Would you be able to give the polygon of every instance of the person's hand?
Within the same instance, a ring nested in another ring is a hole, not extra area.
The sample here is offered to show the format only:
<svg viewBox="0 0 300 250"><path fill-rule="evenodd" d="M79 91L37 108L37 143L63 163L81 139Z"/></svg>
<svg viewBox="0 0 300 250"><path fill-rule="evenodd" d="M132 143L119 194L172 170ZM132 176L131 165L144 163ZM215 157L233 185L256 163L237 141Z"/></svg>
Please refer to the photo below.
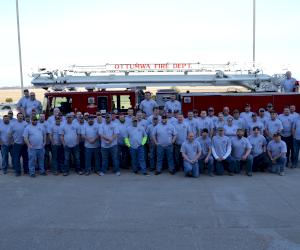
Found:
<svg viewBox="0 0 300 250"><path fill-rule="evenodd" d="M204 163L207 164L209 159L207 158L205 158Z"/></svg>
<svg viewBox="0 0 300 250"><path fill-rule="evenodd" d="M222 158L218 158L217 160L218 162L222 162Z"/></svg>
<svg viewBox="0 0 300 250"><path fill-rule="evenodd" d="M244 162L247 158L247 156L243 155L242 158L242 159Z"/></svg>

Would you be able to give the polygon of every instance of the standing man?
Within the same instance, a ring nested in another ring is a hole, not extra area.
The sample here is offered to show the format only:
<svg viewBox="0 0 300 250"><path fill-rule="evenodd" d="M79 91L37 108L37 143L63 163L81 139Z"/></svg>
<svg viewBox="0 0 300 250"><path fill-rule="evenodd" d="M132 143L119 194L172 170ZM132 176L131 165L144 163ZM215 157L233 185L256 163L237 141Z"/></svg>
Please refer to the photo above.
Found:
<svg viewBox="0 0 300 250"><path fill-rule="evenodd" d="M195 178L199 177L199 168L198 161L201 155L201 146L199 142L195 140L194 135L191 131L188 135L188 139L182 144L181 149L182 156L184 160L183 162L185 175L188 177L195 177Z"/></svg>
<svg viewBox="0 0 300 250"><path fill-rule="evenodd" d="M25 129L27 125L23 118L24 117L22 113L21 112L17 114L17 122L13 123L11 127L11 131L13 139L13 155L12 159L16 177L21 175L21 164L20 160L22 156L23 166L23 170L24 174L28 174L29 171L28 166L28 156L27 147L24 140L23 134Z"/></svg>
<svg viewBox="0 0 300 250"><path fill-rule="evenodd" d="M133 117L132 124L132 126L128 126L127 129L127 134L124 140L126 144L130 151L132 167L133 172L138 175L138 170L139 166L143 175L148 175L146 168L145 157L144 145L146 144L147 140L147 135L145 130L143 126L139 125L138 124L138 119L135 117Z"/></svg>
<svg viewBox="0 0 300 250"><path fill-rule="evenodd" d="M271 172L274 173L280 173L278 174L282 176L286 173L284 173L284 169L286 164L286 153L287 151L286 144L285 142L281 140L281 136L280 133L276 133L274 134L273 135L273 140L268 143L267 149L268 155L271 161L272 161L272 165Z"/></svg>
<svg viewBox="0 0 300 250"><path fill-rule="evenodd" d="M12 143L11 130L12 128L9 120L9 116L8 115L4 115L3 118L3 122L0 123L0 141L2 157L2 166L3 174L7 174L8 164L9 155Z"/></svg>
<svg viewBox="0 0 300 250"><path fill-rule="evenodd" d="M67 114L66 118L66 122L62 125L60 132L61 137L61 141L64 147L64 153L65 155L63 172L64 177L69 175L70 167L70 159L72 153L73 157L73 158L75 162L75 170L77 174L82 175L83 173L80 166L80 160L79 145L80 133L80 129L77 125L73 124L73 118L72 114Z"/></svg>
<svg viewBox="0 0 300 250"><path fill-rule="evenodd" d="M213 107L209 107L208 110L208 114L207 118L210 120L213 125L214 127L214 125L218 119L218 117L214 115L214 109Z"/></svg>
<svg viewBox="0 0 300 250"><path fill-rule="evenodd" d="M296 168L298 164L299 157L300 145L300 116L296 116L298 117L294 120L292 134L293 132L294 144L294 156L292 164L293 168Z"/></svg>
<svg viewBox="0 0 300 250"><path fill-rule="evenodd" d="M259 127L260 130L263 136L265 127L264 124L260 121L259 121L256 113L252 113L251 121L250 119L248 122L247 134L248 136L253 133L253 128L255 127Z"/></svg>
<svg viewBox="0 0 300 250"><path fill-rule="evenodd" d="M120 114L119 117L119 122L117 126L118 126L119 133L118 140L118 150L120 158L119 160L120 168L127 169L129 168L129 161L130 159L129 154L129 150L125 143L125 139L127 135L127 129L128 125L125 122L125 118L124 114Z"/></svg>
<svg viewBox="0 0 300 250"><path fill-rule="evenodd" d="M94 123L94 118L91 114L88 119L88 123L83 127L82 136L84 140L85 154L85 175L90 175L92 167L92 161L94 158L95 168L95 172L100 175L100 146L98 132L98 125Z"/></svg>
<svg viewBox="0 0 300 250"><path fill-rule="evenodd" d="M198 122L196 118L194 118L194 115L192 111L190 111L188 112L188 116L185 120L185 124L186 124L188 128L188 132L193 132L194 136L196 136L197 137L199 133L199 126Z"/></svg>
<svg viewBox="0 0 300 250"><path fill-rule="evenodd" d="M271 167L271 163L267 155L266 150L267 142L264 136L262 135L259 127L254 127L253 130L252 134L248 137L248 139L251 145L252 145L251 154L253 157L253 164L252 169L255 173L258 169L263 172Z"/></svg>
<svg viewBox="0 0 300 250"><path fill-rule="evenodd" d="M240 114L238 109L235 109L233 112L233 124L237 126L237 127L242 129L246 129L246 124L244 119L240 117Z"/></svg>
<svg viewBox="0 0 300 250"><path fill-rule="evenodd" d="M248 176L252 176L252 172L253 158L251 154L252 145L250 143L248 139L244 137L244 131L243 129L239 129L238 128L236 137L232 138L231 142L232 144L232 150L231 154L232 156L235 160L236 168L236 172L240 174L241 168L241 166L245 164L246 166L246 172Z"/></svg>
<svg viewBox="0 0 300 250"><path fill-rule="evenodd" d="M286 143L287 149L286 159L287 159L286 163L286 167L288 167L289 162L293 160L294 158L293 136L292 133L294 118L290 115L290 111L289 107L285 107L283 111L283 114L280 114L278 118L282 123L283 128L281 132L281 136L282 140Z"/></svg>
<svg viewBox="0 0 300 250"><path fill-rule="evenodd" d="M177 99L176 101L176 96L175 94L171 94L170 96L170 100L165 103L164 110L166 113L169 110L171 110L173 114L175 110L178 110L180 113L182 109L181 108L181 104Z"/></svg>
<svg viewBox="0 0 300 250"><path fill-rule="evenodd" d="M156 117L160 123L161 119L161 116L159 114L159 109L158 107L154 107L153 110L153 114L148 117L147 120L148 124L152 124L153 118Z"/></svg>
<svg viewBox="0 0 300 250"><path fill-rule="evenodd" d="M133 108L128 108L127 112L127 116L125 118L125 123L130 126L132 122L132 117L133 119L134 112Z"/></svg>
<svg viewBox="0 0 300 250"><path fill-rule="evenodd" d="M150 171L154 171L156 167L157 152L157 148L155 143L153 139L153 133L156 126L157 126L159 122L158 117L153 117L153 121L151 123L147 128L146 132L148 136L149 140L149 157Z"/></svg>
<svg viewBox="0 0 300 250"><path fill-rule="evenodd" d="M281 90L285 92L298 92L298 86L296 86L296 79L294 78L292 78L292 74L291 71L287 71L285 75L285 79L281 82Z"/></svg>
<svg viewBox="0 0 300 250"><path fill-rule="evenodd" d="M244 109L246 110L240 114L240 117L244 119L246 122L246 123L252 120L251 117L252 119L252 115L253 113L251 112L251 108L250 104L246 104Z"/></svg>
<svg viewBox="0 0 300 250"><path fill-rule="evenodd" d="M140 109L141 110L145 112L147 117L151 116L153 113L153 109L154 107L158 107L157 103L151 98L151 94L148 90L146 93L145 91L145 99L141 102L139 107Z"/></svg>
<svg viewBox="0 0 300 250"><path fill-rule="evenodd" d="M101 143L102 165L102 169L99 175L104 176L107 171L108 167L109 160L111 159L111 160L113 164L113 169L114 173L118 176L120 176L119 164L118 149L117 140L119 135L119 131L117 126L115 124L111 123L111 116L110 114L106 114L105 118L105 122L99 127L99 131L98 132L101 139Z"/></svg>
<svg viewBox="0 0 300 250"><path fill-rule="evenodd" d="M57 114L54 119L54 123L50 123L48 127L48 132L51 144L52 156L52 161L51 159L52 167L52 172L54 175L58 175L58 171L62 171L64 167L64 150L61 141L60 132L62 127L61 124L61 119Z"/></svg>
<svg viewBox="0 0 300 250"><path fill-rule="evenodd" d="M30 98L29 95L29 91L28 89L24 89L23 94L24 92L24 96L20 98L20 99L17 104L17 110L22 113L23 113L24 117L25 115L25 111L26 103L29 99Z"/></svg>
<svg viewBox="0 0 300 250"><path fill-rule="evenodd" d="M275 111L271 111L270 113L271 117L272 118L268 120L266 124L266 133L267 139L268 141L272 140L274 134L277 133L281 133L281 132L283 128L282 122L277 118L277 113Z"/></svg>
<svg viewBox="0 0 300 250"><path fill-rule="evenodd" d="M177 134L175 128L170 124L168 124L167 120L167 116L163 115L161 123L157 125L154 129L152 138L157 147L157 166L156 170L155 175L157 175L161 174L164 156L166 153L168 163L169 173L173 175L175 174L173 155L173 145L176 140Z"/></svg>
<svg viewBox="0 0 300 250"><path fill-rule="evenodd" d="M201 136L197 138L198 142L200 143L202 152L198 162L199 164L200 171L201 173L204 171L204 167L207 166L208 170L208 175L212 177L214 176L213 173L213 165L214 163L212 155L212 142L209 136L209 132L208 129L204 128L202 131Z"/></svg>
<svg viewBox="0 0 300 250"><path fill-rule="evenodd" d="M29 167L29 171L30 177L35 177L35 169L36 163L39 167L40 175L46 175L46 173L44 167L44 158L45 152L44 148L46 143L46 131L40 126L38 126L38 121L37 117L33 116L31 119L31 124L25 127L24 134L23 133L25 143L27 144L28 149Z"/></svg>
<svg viewBox="0 0 300 250"><path fill-rule="evenodd" d="M25 106L24 107L26 115L32 115L32 111L35 110L39 115L42 111L42 106L40 101L36 100L36 97L34 92L30 92L30 98L25 102Z"/></svg>
<svg viewBox="0 0 300 250"><path fill-rule="evenodd" d="M216 171L217 175L223 175L224 171L224 163L228 163L228 172L230 176L233 176L235 171L235 162L233 158L231 156L231 141L228 137L224 135L224 128L222 127L218 127L217 130L217 135L212 138L212 153L215 159L216 163Z"/></svg>
<svg viewBox="0 0 300 250"><path fill-rule="evenodd" d="M183 169L183 160L181 152L181 147L184 141L185 142L187 140L188 132L188 127L185 123L184 120L184 116L181 114L180 113L177 117L177 122L173 124L177 135L176 138L174 146L174 150L175 166L177 171L180 171L178 170Z"/></svg>
<svg viewBox="0 0 300 250"><path fill-rule="evenodd" d="M213 124L210 119L207 118L207 112L204 110L203 109L200 113L200 118L196 119L198 120L198 123L199 135L203 129L207 129L209 131L209 135L212 136L213 134Z"/></svg>

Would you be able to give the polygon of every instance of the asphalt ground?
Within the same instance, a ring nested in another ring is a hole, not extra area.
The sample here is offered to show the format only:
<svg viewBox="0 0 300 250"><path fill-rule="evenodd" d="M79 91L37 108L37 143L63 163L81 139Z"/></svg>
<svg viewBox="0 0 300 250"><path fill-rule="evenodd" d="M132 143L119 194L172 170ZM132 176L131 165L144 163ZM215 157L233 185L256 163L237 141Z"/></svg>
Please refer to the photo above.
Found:
<svg viewBox="0 0 300 250"><path fill-rule="evenodd" d="M74 173L66 177L49 175L32 178L27 176L15 177L12 172L7 175L0 175L1 200L0 207L0 250L29 249L74 249L197 249L273 249L300 249L300 169L288 169L285 176L266 173L254 173L253 178L244 175L228 176L229 175L210 177L203 175L197 179L184 177L182 172L172 176L166 172L158 176L152 175L148 177L125 171L118 177L111 173L101 177L96 175L79 176Z"/></svg>

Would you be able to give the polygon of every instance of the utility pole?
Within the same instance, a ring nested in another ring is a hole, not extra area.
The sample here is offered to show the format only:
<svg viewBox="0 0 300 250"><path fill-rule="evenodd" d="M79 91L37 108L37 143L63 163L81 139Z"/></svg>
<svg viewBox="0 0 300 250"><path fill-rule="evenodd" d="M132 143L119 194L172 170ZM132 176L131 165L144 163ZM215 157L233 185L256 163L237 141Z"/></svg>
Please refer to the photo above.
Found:
<svg viewBox="0 0 300 250"><path fill-rule="evenodd" d="M255 69L256 59L256 0L253 0L253 54L252 56L253 66Z"/></svg>
<svg viewBox="0 0 300 250"><path fill-rule="evenodd" d="M19 17L19 7L18 0L16 0L16 7L17 23L18 39L19 56L19 62L20 72L21 88L21 97L23 94L23 88L24 90L23 81L23 76L22 61L21 44L20 30Z"/></svg>

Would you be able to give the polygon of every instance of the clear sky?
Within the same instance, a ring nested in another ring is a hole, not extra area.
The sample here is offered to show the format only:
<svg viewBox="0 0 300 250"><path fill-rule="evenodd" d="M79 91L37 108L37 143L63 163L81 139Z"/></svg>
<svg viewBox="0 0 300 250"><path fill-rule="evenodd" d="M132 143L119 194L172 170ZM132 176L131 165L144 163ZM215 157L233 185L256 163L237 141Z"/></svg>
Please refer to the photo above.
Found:
<svg viewBox="0 0 300 250"><path fill-rule="evenodd" d="M252 0L132 0L19 0L24 74L25 85L31 84L28 74L39 67L61 67L75 64L86 65L112 63L200 62L205 63L250 62L252 58ZM294 72L295 77L300 78L300 0L256 0L257 6L257 61L272 69L274 74L285 65ZM0 86L15 86L20 84L18 61L17 28L16 23L15 0L0 0Z"/></svg>

